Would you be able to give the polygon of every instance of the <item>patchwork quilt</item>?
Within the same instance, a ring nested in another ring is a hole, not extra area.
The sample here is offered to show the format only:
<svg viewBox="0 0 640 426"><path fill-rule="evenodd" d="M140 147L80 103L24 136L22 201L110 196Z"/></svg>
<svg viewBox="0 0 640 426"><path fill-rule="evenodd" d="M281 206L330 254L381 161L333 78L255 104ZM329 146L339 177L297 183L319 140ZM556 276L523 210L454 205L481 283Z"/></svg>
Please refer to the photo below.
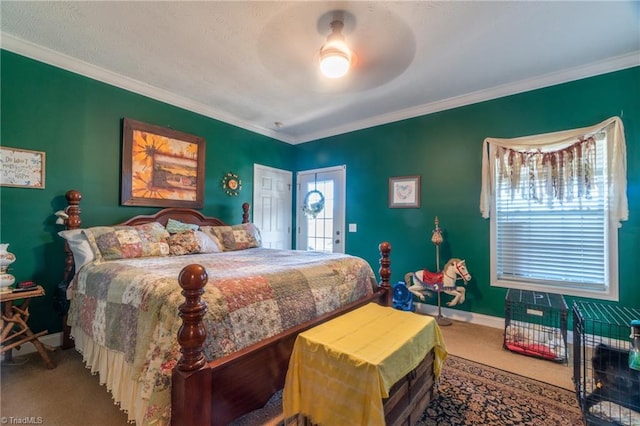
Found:
<svg viewBox="0 0 640 426"><path fill-rule="evenodd" d="M182 268L188 264L197 263L206 267L209 278L202 297L208 308L204 321L206 330L205 355L210 360L225 356L373 293L376 283L371 266L362 259L348 255L261 248L251 248L246 250L194 255L127 259L93 262L80 269L73 284L69 321L72 331L79 330L97 346L122 355L131 369L134 380L147 406L144 424L159 424L169 417L171 372L180 356L177 335L181 322L177 314L179 305L184 302L177 278Z"/></svg>

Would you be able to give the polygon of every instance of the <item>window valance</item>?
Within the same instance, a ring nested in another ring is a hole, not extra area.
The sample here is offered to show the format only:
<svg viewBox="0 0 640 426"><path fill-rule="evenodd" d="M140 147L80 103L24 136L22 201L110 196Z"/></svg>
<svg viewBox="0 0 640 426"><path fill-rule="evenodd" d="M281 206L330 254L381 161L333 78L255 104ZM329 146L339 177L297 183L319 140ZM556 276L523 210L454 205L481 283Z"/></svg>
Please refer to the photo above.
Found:
<svg viewBox="0 0 640 426"><path fill-rule="evenodd" d="M569 200L575 197L589 197L591 186L591 174L594 169L595 159L595 141L606 132L607 136L607 164L610 218L620 227L620 222L628 219L628 203L626 193L626 148L622 120L617 117L612 117L598 124L588 127L538 135L507 139L495 138L485 138L483 145L482 172L482 185L480 201L480 210L484 218L490 217L495 194L496 178L510 180L513 192L519 191L524 198L539 202L550 197L560 201ZM520 187L522 173L529 173L527 188Z"/></svg>

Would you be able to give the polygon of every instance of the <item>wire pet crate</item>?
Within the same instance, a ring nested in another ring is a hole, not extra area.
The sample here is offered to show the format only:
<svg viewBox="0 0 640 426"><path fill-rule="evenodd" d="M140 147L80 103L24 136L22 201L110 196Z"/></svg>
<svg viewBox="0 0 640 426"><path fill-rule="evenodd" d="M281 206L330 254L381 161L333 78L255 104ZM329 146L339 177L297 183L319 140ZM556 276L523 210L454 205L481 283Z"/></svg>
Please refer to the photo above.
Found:
<svg viewBox="0 0 640 426"><path fill-rule="evenodd" d="M549 293L509 289L505 301L505 326L503 347L513 352L558 362L567 362L567 326L568 308L563 296Z"/></svg>
<svg viewBox="0 0 640 426"><path fill-rule="evenodd" d="M640 310L591 302L576 301L573 305L573 345L574 371L573 378L577 395L587 425L640 425L640 371L630 368L629 363L629 353L632 348L630 336L631 322L640 319Z"/></svg>

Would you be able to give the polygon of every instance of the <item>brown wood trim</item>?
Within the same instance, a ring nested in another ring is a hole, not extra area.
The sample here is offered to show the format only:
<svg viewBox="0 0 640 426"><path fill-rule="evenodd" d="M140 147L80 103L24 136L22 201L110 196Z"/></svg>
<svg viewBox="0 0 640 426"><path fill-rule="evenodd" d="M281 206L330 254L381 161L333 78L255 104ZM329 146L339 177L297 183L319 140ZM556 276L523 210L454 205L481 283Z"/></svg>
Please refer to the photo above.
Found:
<svg viewBox="0 0 640 426"><path fill-rule="evenodd" d="M70 190L66 192L65 197L67 201L67 206L65 209L65 213L69 216L64 221L65 229L71 230L80 228L82 223L81 214L80 203L82 199L82 194L76 190ZM64 281L68 283L70 282L75 271L73 255L65 239L64 249L65 251L65 256Z"/></svg>
<svg viewBox="0 0 640 426"><path fill-rule="evenodd" d="M158 222L165 226L166 226L169 219L172 219L187 223L194 224L201 226L227 226L227 224L218 218L208 217L205 216L200 212L196 210L185 208L165 208L152 215L139 215L131 218L117 225L120 226L131 226L144 224L154 222Z"/></svg>
<svg viewBox="0 0 640 426"><path fill-rule="evenodd" d="M385 298L382 305L387 306L392 306L392 288L390 284L391 270L390 266L391 264L390 256L391 250L391 244L388 242L382 242L379 246L379 250L381 256L379 261L380 265L379 273L380 277L380 287L385 291L384 296Z"/></svg>
<svg viewBox="0 0 640 426"><path fill-rule="evenodd" d="M199 211L187 208L165 208L151 215L138 215L118 224L122 226L131 226L144 224L152 222L158 222L165 226L170 218L175 220L200 226L231 226L216 217L209 217L204 215ZM249 223L249 215L250 205L246 202L242 204L242 223Z"/></svg>
<svg viewBox="0 0 640 426"><path fill-rule="evenodd" d="M65 195L67 202L67 206L64 210L68 216L64 221L65 229L69 230L78 229L82 226L80 203L82 199L82 194L76 190L68 190ZM65 263L63 279L68 288L75 273L75 268L73 255L65 239L64 245L65 255ZM61 349L68 349L74 348L75 344L70 335L70 328L67 323L68 315L64 314L62 320L62 334Z"/></svg>

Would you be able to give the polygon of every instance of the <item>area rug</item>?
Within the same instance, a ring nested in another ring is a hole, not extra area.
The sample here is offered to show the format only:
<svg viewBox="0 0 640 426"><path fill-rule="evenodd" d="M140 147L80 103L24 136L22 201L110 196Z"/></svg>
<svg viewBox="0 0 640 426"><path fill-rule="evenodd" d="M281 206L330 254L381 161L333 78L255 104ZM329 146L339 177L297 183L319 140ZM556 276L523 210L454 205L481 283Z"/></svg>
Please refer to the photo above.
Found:
<svg viewBox="0 0 640 426"><path fill-rule="evenodd" d="M584 424L575 393L568 390L505 371L450 355L445 361L441 376L437 384L435 396L417 423L418 426L510 425L571 426ZM262 410L255 411L234 422L234 426L282 425L281 400L281 393L277 393Z"/></svg>
<svg viewBox="0 0 640 426"><path fill-rule="evenodd" d="M453 356L449 355L446 360L435 396L416 425L423 426L476 425L538 425L543 426L556 425L569 426L585 424L574 392L522 376Z"/></svg>

